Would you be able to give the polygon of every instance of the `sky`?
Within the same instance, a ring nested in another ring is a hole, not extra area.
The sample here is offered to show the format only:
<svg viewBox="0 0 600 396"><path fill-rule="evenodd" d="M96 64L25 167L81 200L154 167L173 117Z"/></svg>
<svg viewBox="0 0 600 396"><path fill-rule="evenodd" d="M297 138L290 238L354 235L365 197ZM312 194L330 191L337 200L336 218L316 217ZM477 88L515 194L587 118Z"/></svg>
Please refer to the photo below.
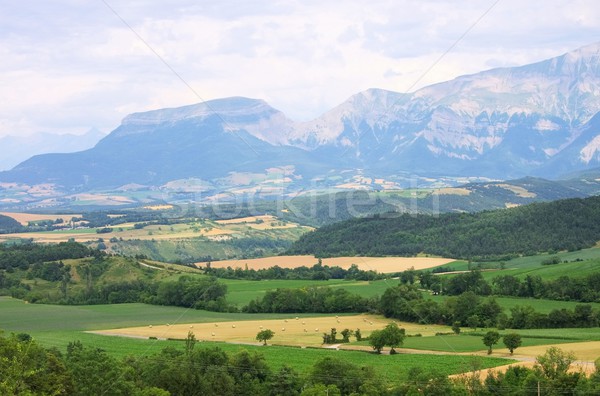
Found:
<svg viewBox="0 0 600 396"><path fill-rule="evenodd" d="M40 132L82 134L94 127L106 133L116 128L126 114L166 107L176 107L229 96L241 96L263 99L295 121L305 121L315 118L360 91L375 87L401 92L410 92L427 85L495 67L521 65L549 58L600 40L600 7L597 0L473 0L467 1L433 0L264 1L146 0L32 0L18 1L0 0L0 135L26 136Z"/></svg>

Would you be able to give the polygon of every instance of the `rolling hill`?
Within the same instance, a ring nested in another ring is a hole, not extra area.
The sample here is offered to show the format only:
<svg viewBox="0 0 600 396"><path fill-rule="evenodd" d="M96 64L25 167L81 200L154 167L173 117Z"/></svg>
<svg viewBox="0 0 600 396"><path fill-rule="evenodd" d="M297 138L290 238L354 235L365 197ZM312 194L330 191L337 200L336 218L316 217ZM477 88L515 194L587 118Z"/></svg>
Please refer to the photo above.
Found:
<svg viewBox="0 0 600 396"><path fill-rule="evenodd" d="M366 218L358 218L326 226L305 234L288 250L288 254L313 254L317 257L348 256L414 255L423 253L455 258L472 259L495 258L549 251L575 250L595 245L600 239L600 196L583 199L572 199L533 204L501 210L472 213L446 213L439 216L389 213Z"/></svg>

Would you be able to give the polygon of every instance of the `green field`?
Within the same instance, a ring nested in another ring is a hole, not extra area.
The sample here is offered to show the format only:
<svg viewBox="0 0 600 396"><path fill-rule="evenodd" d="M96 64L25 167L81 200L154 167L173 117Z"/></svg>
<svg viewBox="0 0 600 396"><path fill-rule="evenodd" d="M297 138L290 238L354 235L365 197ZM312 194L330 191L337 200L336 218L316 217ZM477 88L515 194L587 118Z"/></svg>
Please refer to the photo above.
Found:
<svg viewBox="0 0 600 396"><path fill-rule="evenodd" d="M368 282L366 281L356 281L335 279L325 280L262 280L258 281L248 280L240 280L220 279L219 281L227 285L228 289L227 298L228 302L239 307L245 305L251 300L262 297L269 290L274 290L278 288L301 288L313 286L322 287L326 287L343 288L352 293L355 293L363 297L373 297L381 294L389 287L396 285L399 282L392 280L385 280Z"/></svg>
<svg viewBox="0 0 600 396"><path fill-rule="evenodd" d="M234 352L243 349L258 351L263 354L270 367L276 370L285 364L304 374L311 369L315 362L327 356L334 356L359 366L373 367L374 371L389 381L396 381L405 380L411 368L419 367L427 371L431 371L446 375L456 374L471 371L475 368L479 369L499 366L511 363L515 361L501 358L480 357L460 355L448 355L412 354L380 355L359 351L349 351L322 349L283 347L272 346L266 347L252 347L218 343L217 345L225 350ZM214 343L202 343L201 346L209 346Z"/></svg>
<svg viewBox="0 0 600 396"><path fill-rule="evenodd" d="M595 247L571 252L560 252L553 254L546 253L537 255L520 257L500 263L501 262L475 262L469 263L465 261L456 261L442 267L450 267L456 271L464 271L479 268L490 271L483 271L483 276L487 281L491 281L495 277L501 275L510 275L522 278L528 275L538 275L546 280L550 280L558 278L562 276L580 277L597 272L600 265L600 248ZM561 260L568 262L552 265L542 265L542 261L555 256ZM504 269L500 270L503 265Z"/></svg>
<svg viewBox="0 0 600 396"><path fill-rule="evenodd" d="M449 352L471 352L480 351L486 349L482 341L483 333L478 332L478 335L463 334L459 335L450 335L426 337L406 337L403 347L407 348L423 350L431 350ZM569 329L554 329L555 333L548 333L548 337L537 337L535 333L527 333L521 330L510 331L522 335L522 347L555 344L567 343L586 340L600 340L600 329L596 329L596 334L590 334L591 338L587 339L581 339L567 338L570 334ZM500 340L494 348L495 350L506 349ZM501 331L500 334L505 335L509 331ZM552 338L553 336L558 338Z"/></svg>
<svg viewBox="0 0 600 396"><path fill-rule="evenodd" d="M512 297L501 297L493 296L497 303L504 309L506 314L510 314L509 310L515 306L532 306L535 311L546 314L555 309L566 309L573 310L576 305L585 304L590 305L595 309L600 309L600 303L584 303L573 301L561 301L545 299L524 298ZM434 296L424 292L424 297L432 299L439 303L441 303L450 296L438 295ZM483 299L487 297L479 297Z"/></svg>
<svg viewBox="0 0 600 396"><path fill-rule="evenodd" d="M86 345L91 345L100 348L117 357L123 357L129 355L152 355L167 346L185 347L182 341L162 341L98 335L82 332L86 330L113 328L146 325L150 323L183 323L282 318L290 315L264 314L241 314L219 313L178 308L137 304L104 305L90 306L64 306L27 304L20 300L0 296L0 306L1 328L6 332L26 332L43 345L64 351L69 342L79 340ZM334 355L361 366L370 366L389 381L398 381L406 378L408 371L413 367L420 367L447 375L470 371L473 367L484 368L507 364L510 360L495 358L479 358L457 355L417 355L413 354L379 355L358 351L340 351L324 349L271 346L238 345L222 343L202 342L196 346L200 348L217 346L228 352L236 352L242 349L258 351L263 354L270 367L275 370L286 364L305 374L319 358ZM301 316L319 316L317 315L297 315Z"/></svg>

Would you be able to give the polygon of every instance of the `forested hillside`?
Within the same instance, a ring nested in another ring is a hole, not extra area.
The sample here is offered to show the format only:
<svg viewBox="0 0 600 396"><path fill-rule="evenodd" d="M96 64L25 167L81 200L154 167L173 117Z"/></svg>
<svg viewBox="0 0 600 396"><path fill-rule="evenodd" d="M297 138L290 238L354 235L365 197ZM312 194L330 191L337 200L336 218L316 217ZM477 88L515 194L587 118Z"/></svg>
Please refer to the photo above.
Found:
<svg viewBox="0 0 600 396"><path fill-rule="evenodd" d="M23 230L23 226L18 222L12 218L7 216L3 215L0 214L0 234L3 234L16 232L20 232Z"/></svg>
<svg viewBox="0 0 600 396"><path fill-rule="evenodd" d="M583 199L571 199L545 203L538 203L507 209L474 213L455 213L432 215L389 214L351 220L326 226L302 236L289 250L288 254L313 254L319 257L364 255L369 256L391 255L408 256L424 253L464 259L481 259L560 250L576 250L593 246L600 238L600 196Z"/></svg>

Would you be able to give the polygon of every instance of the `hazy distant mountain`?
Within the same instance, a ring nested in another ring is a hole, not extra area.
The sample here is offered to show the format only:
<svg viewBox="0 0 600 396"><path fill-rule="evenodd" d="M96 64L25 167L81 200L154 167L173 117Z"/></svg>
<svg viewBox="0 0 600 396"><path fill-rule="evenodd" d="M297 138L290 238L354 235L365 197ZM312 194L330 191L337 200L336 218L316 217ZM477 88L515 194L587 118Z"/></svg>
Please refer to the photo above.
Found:
<svg viewBox="0 0 600 396"><path fill-rule="evenodd" d="M81 135L63 134L39 133L27 136L6 136L0 137L0 170L6 170L10 169L29 158L35 155L49 153L71 153L87 149L92 147L102 138L107 135L94 128Z"/></svg>
<svg viewBox="0 0 600 396"><path fill-rule="evenodd" d="M301 173L314 174L322 165L312 157L312 153L292 146L276 146L262 139L274 136L289 123L282 114L262 101L243 98L229 98L173 109L165 109L128 115L120 126L91 149L72 154L50 154L35 156L22 163L9 172L0 172L0 179L4 181L16 181L32 184L48 182L79 190L93 188L114 187L131 183L157 186L173 180L193 177L208 180L226 177L230 172L254 172L293 163Z"/></svg>
<svg viewBox="0 0 600 396"><path fill-rule="evenodd" d="M236 172L263 172L274 167L291 169L290 176L297 183L306 184L324 175L351 175L357 172L374 177L392 177L401 173L430 177L449 176L477 176L506 179L529 175L552 177L562 173L588 169L600 165L600 74L600 43L584 47L555 58L520 67L494 69L433 85L408 94L372 89L360 93L313 121L297 124L263 101L237 97L217 100L185 107L132 114L124 119L120 126L91 149L77 153L40 155L23 162L10 171L0 173L0 181L34 183L51 182L69 189L81 190L134 183L158 186L171 180L197 178L219 184L221 180Z"/></svg>

